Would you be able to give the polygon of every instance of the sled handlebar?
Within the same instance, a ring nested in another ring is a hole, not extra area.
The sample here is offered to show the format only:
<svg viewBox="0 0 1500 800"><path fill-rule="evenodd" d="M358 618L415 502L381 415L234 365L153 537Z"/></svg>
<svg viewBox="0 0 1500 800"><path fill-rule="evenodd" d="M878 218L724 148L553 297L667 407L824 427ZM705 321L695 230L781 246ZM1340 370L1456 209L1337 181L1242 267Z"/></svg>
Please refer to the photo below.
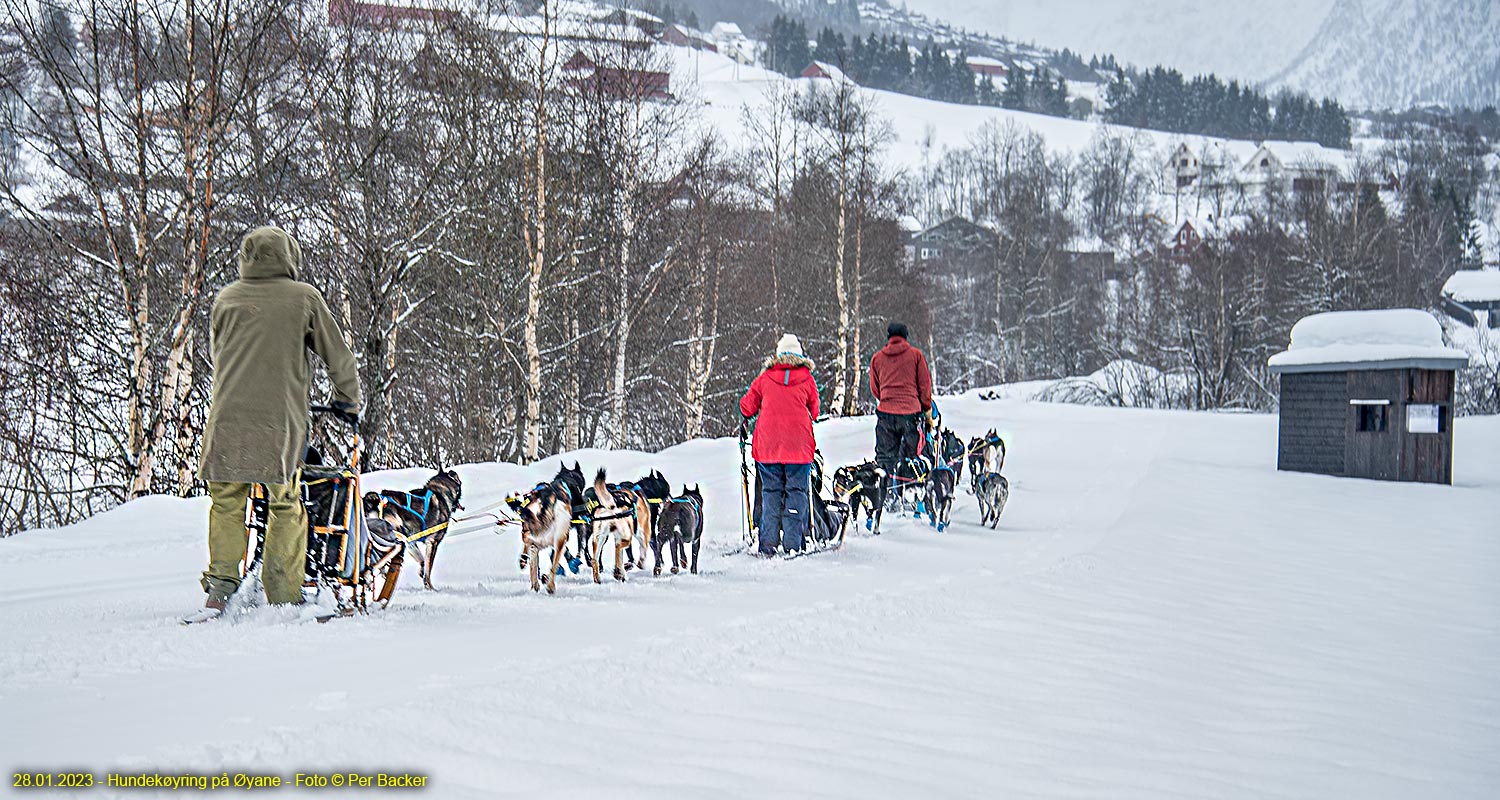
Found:
<svg viewBox="0 0 1500 800"><path fill-rule="evenodd" d="M329 405L315 404L310 406L310 413L315 416L330 416L348 425L357 431L359 421L359 417L357 413Z"/></svg>

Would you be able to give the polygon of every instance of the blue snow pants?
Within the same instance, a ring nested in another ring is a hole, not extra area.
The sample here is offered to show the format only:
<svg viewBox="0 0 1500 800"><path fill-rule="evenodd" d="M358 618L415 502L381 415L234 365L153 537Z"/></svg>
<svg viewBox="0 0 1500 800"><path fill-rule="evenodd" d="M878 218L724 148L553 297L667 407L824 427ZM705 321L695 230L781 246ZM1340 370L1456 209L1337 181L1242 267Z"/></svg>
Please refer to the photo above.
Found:
<svg viewBox="0 0 1500 800"><path fill-rule="evenodd" d="M788 552L802 551L809 522L809 488L811 464L756 463L761 483L762 504L759 532L759 549L762 555L774 555L779 544Z"/></svg>

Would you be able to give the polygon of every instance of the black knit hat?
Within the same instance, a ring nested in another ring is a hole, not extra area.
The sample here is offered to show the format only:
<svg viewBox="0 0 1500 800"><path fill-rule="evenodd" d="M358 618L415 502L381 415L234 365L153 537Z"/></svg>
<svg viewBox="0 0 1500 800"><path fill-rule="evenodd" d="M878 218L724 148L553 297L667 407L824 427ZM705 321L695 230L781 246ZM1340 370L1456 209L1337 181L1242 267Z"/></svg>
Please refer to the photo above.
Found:
<svg viewBox="0 0 1500 800"><path fill-rule="evenodd" d="M888 324L887 331L888 337L895 337L908 338L908 328L903 322L893 321Z"/></svg>

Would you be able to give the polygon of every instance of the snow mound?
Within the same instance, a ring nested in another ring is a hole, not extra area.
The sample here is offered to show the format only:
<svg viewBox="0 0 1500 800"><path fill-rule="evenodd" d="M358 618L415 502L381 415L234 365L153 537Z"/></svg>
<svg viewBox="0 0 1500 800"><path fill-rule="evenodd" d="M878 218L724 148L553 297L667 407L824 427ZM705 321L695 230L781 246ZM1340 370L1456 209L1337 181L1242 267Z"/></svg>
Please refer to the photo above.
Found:
<svg viewBox="0 0 1500 800"><path fill-rule="evenodd" d="M1500 301L1500 270L1461 270L1453 274L1444 285L1441 293L1459 303L1480 303Z"/></svg>
<svg viewBox="0 0 1500 800"><path fill-rule="evenodd" d="M1468 357L1464 352L1445 345L1441 326L1431 314L1415 309L1385 309L1381 310L1327 312L1305 317L1293 326L1288 350L1270 357L1268 364L1275 371L1297 371L1301 368L1324 367L1339 369L1362 369L1393 368L1420 363L1435 368L1457 368L1467 365Z"/></svg>

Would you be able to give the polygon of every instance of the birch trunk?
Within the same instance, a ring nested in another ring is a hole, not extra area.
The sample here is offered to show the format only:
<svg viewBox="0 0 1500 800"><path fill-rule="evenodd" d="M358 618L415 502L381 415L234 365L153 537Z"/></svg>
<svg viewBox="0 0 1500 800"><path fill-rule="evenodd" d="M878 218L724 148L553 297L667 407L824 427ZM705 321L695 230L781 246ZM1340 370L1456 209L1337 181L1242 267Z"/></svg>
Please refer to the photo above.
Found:
<svg viewBox="0 0 1500 800"><path fill-rule="evenodd" d="M546 57L550 42L551 6L548 0L542 6L542 33L535 77L536 98L533 119L535 127L533 143L534 219L528 235L530 248L526 308L523 329L523 342L526 360L522 446L522 463L532 463L540 456L541 413L540 402L541 380L541 358L538 336L541 311L542 278L546 252L547 222L547 195L546 174L548 141L546 97L547 61Z"/></svg>
<svg viewBox="0 0 1500 800"><path fill-rule="evenodd" d="M850 318L849 301L845 275L847 217L846 176L841 165L838 189L838 203L836 233L837 238L834 281L838 313L837 341L838 363L832 407L842 413L849 395L849 336Z"/></svg>

